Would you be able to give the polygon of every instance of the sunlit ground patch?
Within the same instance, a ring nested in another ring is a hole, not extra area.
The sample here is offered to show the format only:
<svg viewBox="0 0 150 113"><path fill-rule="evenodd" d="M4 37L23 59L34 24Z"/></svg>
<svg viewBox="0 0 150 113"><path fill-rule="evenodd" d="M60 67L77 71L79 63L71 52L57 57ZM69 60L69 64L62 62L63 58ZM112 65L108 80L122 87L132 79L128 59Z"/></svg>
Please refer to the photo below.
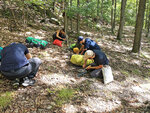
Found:
<svg viewBox="0 0 150 113"><path fill-rule="evenodd" d="M106 112L110 112L120 107L121 105L121 101L117 100L112 101L106 100L108 101L104 101L104 99L99 97L99 98L92 97L88 97L84 99L88 102L86 104L88 105L83 105L81 106L84 110L85 108L87 112L104 112L102 113Z"/></svg>
<svg viewBox="0 0 150 113"><path fill-rule="evenodd" d="M66 104L62 107L64 112L67 113L77 113L78 112L78 108L77 107L73 105Z"/></svg>
<svg viewBox="0 0 150 113"><path fill-rule="evenodd" d="M41 77L41 81L44 83L48 84L49 85L53 85L66 84L71 84L77 81L72 77L70 77L67 75L56 73L52 73L48 75L44 75Z"/></svg>

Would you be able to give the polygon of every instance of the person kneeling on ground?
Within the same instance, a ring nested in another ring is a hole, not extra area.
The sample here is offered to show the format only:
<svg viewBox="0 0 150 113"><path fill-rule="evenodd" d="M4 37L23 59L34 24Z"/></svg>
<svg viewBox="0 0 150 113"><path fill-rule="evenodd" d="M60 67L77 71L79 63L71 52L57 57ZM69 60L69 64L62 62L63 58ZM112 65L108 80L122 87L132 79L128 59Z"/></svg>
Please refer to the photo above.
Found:
<svg viewBox="0 0 150 113"><path fill-rule="evenodd" d="M84 39L83 36L79 36L78 39L78 44L79 42L82 46L80 49L81 54L85 54L83 53L87 50L101 50L101 49L98 44L94 41L88 38Z"/></svg>
<svg viewBox="0 0 150 113"><path fill-rule="evenodd" d="M66 39L66 35L64 29L60 29L62 30L57 30L55 34L53 34L53 42L56 38L57 39L61 41L65 41Z"/></svg>
<svg viewBox="0 0 150 113"><path fill-rule="evenodd" d="M2 57L1 61L0 70L4 76L8 79L13 80L18 80L18 83L22 83L23 86L27 86L32 85L36 82L35 81L33 78L35 77L41 63L41 60L38 58L32 58L31 53L30 55L29 51L26 46L20 43L13 43L3 48L2 53L1 52Z"/></svg>
<svg viewBox="0 0 150 113"><path fill-rule="evenodd" d="M109 64L109 59L108 61L107 57L104 52L103 52L99 50L92 50L94 51L90 50L87 50L84 55L84 61L83 68L85 68L85 66L87 70L92 70L91 74L90 72L91 77L98 77L103 78L102 72L101 68L104 66ZM95 62L91 64L91 66L90 64L87 68L86 65L87 59L93 59L94 61Z"/></svg>

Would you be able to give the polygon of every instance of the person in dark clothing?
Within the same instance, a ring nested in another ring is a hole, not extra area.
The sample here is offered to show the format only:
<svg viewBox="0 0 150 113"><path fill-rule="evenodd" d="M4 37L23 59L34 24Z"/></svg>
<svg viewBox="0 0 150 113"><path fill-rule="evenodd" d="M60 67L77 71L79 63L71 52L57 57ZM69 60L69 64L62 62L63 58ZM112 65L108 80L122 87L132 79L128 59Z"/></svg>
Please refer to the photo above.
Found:
<svg viewBox="0 0 150 113"><path fill-rule="evenodd" d="M95 50L93 49L97 50L101 50L101 49L98 44L94 41L88 38L85 39L81 36L79 36L78 39L78 44L79 42L82 46L80 49L82 55L86 50Z"/></svg>
<svg viewBox="0 0 150 113"><path fill-rule="evenodd" d="M22 80L22 85L25 86L33 85L35 81L33 78L35 77L41 63L41 60L38 58L32 58L31 53L30 55L29 51L26 46L20 43L13 43L9 45L5 47L4 47L1 53L1 61L0 70L4 76L8 79L12 80L19 79L21 82Z"/></svg>
<svg viewBox="0 0 150 113"><path fill-rule="evenodd" d="M65 41L66 39L66 35L64 31L64 29L60 29L62 30L57 30L56 33L53 34L53 42L56 38L57 39L61 41Z"/></svg>
<svg viewBox="0 0 150 113"><path fill-rule="evenodd" d="M102 76L102 72L101 68L104 66L109 65L109 61L107 57L104 52L103 52L99 50L92 50L94 51L90 50L87 50L84 55L84 61L83 68L85 68L85 66L87 70L92 70L91 75L91 76L95 77ZM94 63L88 66L87 68L86 65L87 59L93 59L94 61Z"/></svg>

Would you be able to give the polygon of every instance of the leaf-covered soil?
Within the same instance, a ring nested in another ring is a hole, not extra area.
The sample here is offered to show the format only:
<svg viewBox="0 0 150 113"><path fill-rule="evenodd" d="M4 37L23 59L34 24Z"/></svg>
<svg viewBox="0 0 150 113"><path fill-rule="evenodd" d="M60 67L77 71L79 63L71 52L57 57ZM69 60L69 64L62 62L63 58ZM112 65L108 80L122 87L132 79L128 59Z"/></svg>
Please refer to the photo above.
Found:
<svg viewBox="0 0 150 113"><path fill-rule="evenodd" d="M18 31L9 32L8 28L4 19L0 19L0 41L2 41L4 46L13 42L21 42L25 43L26 37L30 36L48 41L49 45L46 49L42 50L38 48L29 48L30 53L35 57L39 57L42 61L42 64L36 77L36 82L34 86L28 87L13 87L11 81L5 79L0 73L0 95L3 96L7 92L12 92L13 99L8 103L4 106L0 105L0 112L5 113L69 113L89 113L114 112L133 113L150 112L150 39L144 37L144 33L142 36L141 51L140 55L131 53L133 42L134 32L134 28L130 27L124 27L124 37L121 41L117 41L115 35L110 34L110 26L104 26L98 30L93 30L86 28L82 28L81 32L84 37L90 37L97 42L108 57L110 61L110 65L112 69L114 77L114 81L108 84L103 84L103 80L98 78L90 78L89 73L82 77L78 77L78 70L83 68L70 64L70 57L73 53L69 51L66 43L63 43L63 47L61 48L52 44L52 34L60 27L53 24L42 24L38 23L34 25L24 27L27 29L22 28ZM69 33L69 44L74 43L76 38L74 33ZM68 93L61 93L65 91Z"/></svg>

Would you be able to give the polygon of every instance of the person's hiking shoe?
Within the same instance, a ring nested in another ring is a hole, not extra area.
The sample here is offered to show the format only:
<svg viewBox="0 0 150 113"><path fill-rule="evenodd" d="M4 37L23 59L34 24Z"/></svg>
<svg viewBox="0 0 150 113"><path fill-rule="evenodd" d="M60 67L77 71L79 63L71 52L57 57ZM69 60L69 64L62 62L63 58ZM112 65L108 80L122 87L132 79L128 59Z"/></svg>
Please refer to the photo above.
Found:
<svg viewBox="0 0 150 113"><path fill-rule="evenodd" d="M16 79L12 81L12 85L15 87L19 86L20 85L20 81L17 77Z"/></svg>
<svg viewBox="0 0 150 113"><path fill-rule="evenodd" d="M35 80L34 79L30 79L27 77L26 76L23 80L22 86L26 86L25 87L33 85L35 82Z"/></svg>

